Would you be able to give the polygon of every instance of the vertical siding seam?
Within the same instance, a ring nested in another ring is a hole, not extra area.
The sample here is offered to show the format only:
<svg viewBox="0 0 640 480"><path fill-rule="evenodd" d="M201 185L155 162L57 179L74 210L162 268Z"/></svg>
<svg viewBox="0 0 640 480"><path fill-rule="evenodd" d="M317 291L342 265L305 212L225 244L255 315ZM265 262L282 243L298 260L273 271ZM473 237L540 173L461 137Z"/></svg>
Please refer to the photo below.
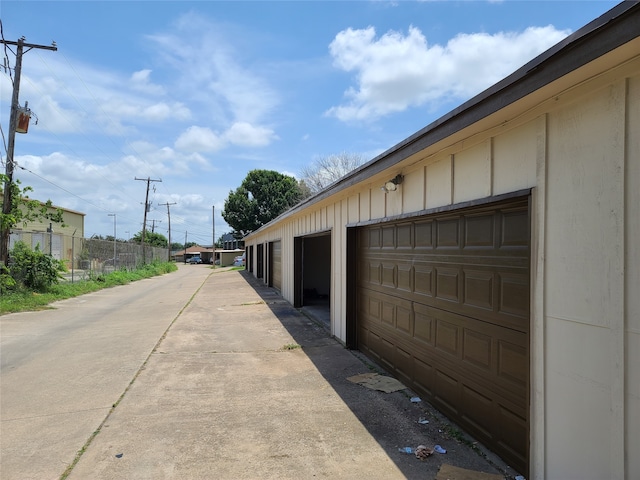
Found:
<svg viewBox="0 0 640 480"><path fill-rule="evenodd" d="M614 357L611 364L613 381L611 390L613 418L611 424L611 431L612 439L611 446L612 478L626 479L626 465L625 458L626 444L625 440L626 436L626 361L627 355L625 338L626 326L626 320L625 269L627 254L626 229L627 225L626 220L627 210L625 200L628 184L626 172L628 164L628 145L627 141L630 121L628 104L629 98L629 80L626 76L619 82L613 85L619 92L621 98L619 105L622 110L620 114L621 132L621 144L620 173L622 186L619 201L622 210L619 217L621 222L620 228L621 254L620 264L622 288L621 287L620 309L621 317L618 321L614 320L612 324L611 341L612 353Z"/></svg>
<svg viewBox="0 0 640 480"><path fill-rule="evenodd" d="M548 114L538 117L536 157L536 186L532 191L531 274L531 309L530 368L530 417L529 421L530 433L530 478L544 480L547 476L546 449L547 428L546 407L547 396L546 381L546 350L545 333L546 319L545 276L547 235L546 231L547 213L548 135Z"/></svg>
<svg viewBox="0 0 640 480"><path fill-rule="evenodd" d="M427 208L427 174L428 170L426 165L425 164L422 168L422 202L421 200L423 210Z"/></svg>
<svg viewBox="0 0 640 480"><path fill-rule="evenodd" d="M489 196L493 196L495 191L495 170L494 159L494 138L492 135L488 140L488 153L487 151L488 156L490 173L489 183Z"/></svg>
<svg viewBox="0 0 640 480"><path fill-rule="evenodd" d="M455 155L451 153L450 158L450 194L449 205L453 205L455 202L454 203L455 195Z"/></svg>

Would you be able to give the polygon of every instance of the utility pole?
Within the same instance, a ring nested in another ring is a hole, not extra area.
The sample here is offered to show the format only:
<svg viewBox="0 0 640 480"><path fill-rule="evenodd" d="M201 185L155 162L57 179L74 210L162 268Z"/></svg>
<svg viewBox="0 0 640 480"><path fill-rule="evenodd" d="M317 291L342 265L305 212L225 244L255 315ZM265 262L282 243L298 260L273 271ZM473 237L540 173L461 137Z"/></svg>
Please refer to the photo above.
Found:
<svg viewBox="0 0 640 480"><path fill-rule="evenodd" d="M13 91L10 115L7 152L5 171L6 178L4 183L2 212L3 216L10 216L12 208L12 191L14 164L15 134L16 134L17 118L19 103L19 94L23 54L34 48L57 51L55 42L50 46L30 44L24 42L25 38L23 37L16 41L0 40L0 43L17 46L16 54L15 75L13 83ZM4 265L8 265L8 257L10 229L8 225L0 230L0 260ZM26 46L27 50L23 51Z"/></svg>
<svg viewBox="0 0 640 480"><path fill-rule="evenodd" d="M153 180L148 177L147 179L143 179L135 177L134 179L137 180L146 181L147 183L145 201L144 215L142 235L141 241L142 249L142 254L143 264L146 264L145 251L145 238L146 232L147 214L149 209L149 205L148 201L150 182L162 182L162 179Z"/></svg>
<svg viewBox="0 0 640 480"><path fill-rule="evenodd" d="M212 240L213 240L212 244L212 248L213 252L212 261L213 268L215 268L216 253L215 234L215 205L213 205L212 208Z"/></svg>
<svg viewBox="0 0 640 480"><path fill-rule="evenodd" d="M171 205L175 205L177 203L168 203L168 202L164 204L158 204L161 205L166 205L167 207L168 223L168 242L169 246L168 251L168 260L170 263L171 259L171 231L170 214L170 210L169 206Z"/></svg>
<svg viewBox="0 0 640 480"><path fill-rule="evenodd" d="M186 231L185 230L185 235L184 250L184 254L183 259L184 257L184 263L186 264L187 259L186 256L187 251L186 253L187 246L186 248L187 240L187 236L188 232Z"/></svg>
<svg viewBox="0 0 640 480"><path fill-rule="evenodd" d="M112 216L114 220L113 250L113 259L114 271L116 268L116 258L117 254L116 235L116 216L117 214L113 213L115 214L108 214L108 216Z"/></svg>
<svg viewBox="0 0 640 480"><path fill-rule="evenodd" d="M156 222L161 223L161 220L157 220L153 219L149 221L153 222L152 223L152 230L151 230L153 234L155 231L155 224Z"/></svg>

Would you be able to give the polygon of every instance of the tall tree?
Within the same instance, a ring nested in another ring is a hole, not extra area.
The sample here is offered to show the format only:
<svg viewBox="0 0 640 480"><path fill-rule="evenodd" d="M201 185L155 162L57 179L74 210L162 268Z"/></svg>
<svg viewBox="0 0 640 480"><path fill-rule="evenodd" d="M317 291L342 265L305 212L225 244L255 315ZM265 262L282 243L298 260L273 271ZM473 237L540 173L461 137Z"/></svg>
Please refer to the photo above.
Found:
<svg viewBox="0 0 640 480"><path fill-rule="evenodd" d="M312 194L317 193L366 162L366 158L359 154L343 152L341 153L316 158L310 165L303 167L300 173L301 177L301 182L308 187Z"/></svg>
<svg viewBox="0 0 640 480"><path fill-rule="evenodd" d="M247 175L240 186L235 191L231 191L225 202L222 218L234 229L234 235L239 238L259 228L298 203L303 198L301 190L297 181L294 177L288 176L272 170L252 170Z"/></svg>
<svg viewBox="0 0 640 480"><path fill-rule="evenodd" d="M166 248L168 247L168 241L166 237L156 232L148 232L148 230L145 234L145 244L155 247ZM133 241L137 243L141 243L142 239L142 231L135 234L132 238Z"/></svg>

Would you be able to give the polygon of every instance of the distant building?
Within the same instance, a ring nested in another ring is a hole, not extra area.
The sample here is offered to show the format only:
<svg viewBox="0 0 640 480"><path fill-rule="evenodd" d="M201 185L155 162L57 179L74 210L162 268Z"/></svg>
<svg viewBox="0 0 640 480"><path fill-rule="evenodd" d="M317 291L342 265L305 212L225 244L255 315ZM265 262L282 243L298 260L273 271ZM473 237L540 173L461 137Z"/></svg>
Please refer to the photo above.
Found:
<svg viewBox="0 0 640 480"><path fill-rule="evenodd" d="M82 239L84 236L84 222L85 214L69 209L53 205L48 209L52 213L58 209L62 210L63 216L63 224L50 223L48 220L42 221L29 222L25 225L21 223L12 228L10 234L9 249L11 250L17 241L23 241L35 249L38 245L40 250L46 253L50 253L53 257L59 260L66 260L70 262L73 257L74 239ZM4 198L0 193L0 204Z"/></svg>
<svg viewBox="0 0 640 480"><path fill-rule="evenodd" d="M244 241L236 239L231 233L227 233L222 236L222 246L223 250L235 250L244 249Z"/></svg>

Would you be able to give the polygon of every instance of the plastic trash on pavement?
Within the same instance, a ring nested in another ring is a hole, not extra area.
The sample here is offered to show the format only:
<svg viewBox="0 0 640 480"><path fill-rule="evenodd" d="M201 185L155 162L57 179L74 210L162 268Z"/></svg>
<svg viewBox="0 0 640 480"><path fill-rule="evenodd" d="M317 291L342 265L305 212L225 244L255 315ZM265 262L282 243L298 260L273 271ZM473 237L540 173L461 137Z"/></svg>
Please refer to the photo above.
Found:
<svg viewBox="0 0 640 480"><path fill-rule="evenodd" d="M439 445L435 445L434 447L434 451L440 454L446 454L446 449L445 449Z"/></svg>

